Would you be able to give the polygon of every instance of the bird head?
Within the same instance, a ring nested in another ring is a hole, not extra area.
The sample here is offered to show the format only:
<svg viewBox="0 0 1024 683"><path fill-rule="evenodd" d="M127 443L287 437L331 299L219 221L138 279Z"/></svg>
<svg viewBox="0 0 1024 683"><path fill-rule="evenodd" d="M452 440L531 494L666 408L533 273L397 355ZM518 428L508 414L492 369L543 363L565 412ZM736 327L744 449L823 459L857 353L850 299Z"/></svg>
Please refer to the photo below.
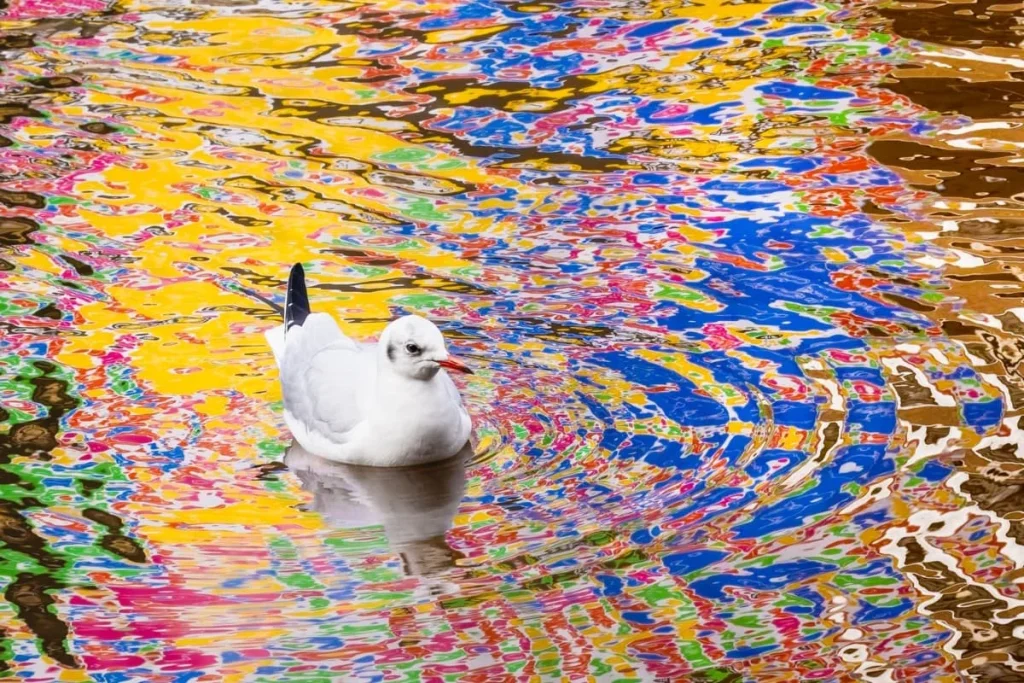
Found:
<svg viewBox="0 0 1024 683"><path fill-rule="evenodd" d="M443 335L434 323L419 316L409 315L393 321L384 331L380 340L380 345L392 370L399 375L418 380L430 380L442 369L472 374L471 370L463 363L451 357L447 350Z"/></svg>

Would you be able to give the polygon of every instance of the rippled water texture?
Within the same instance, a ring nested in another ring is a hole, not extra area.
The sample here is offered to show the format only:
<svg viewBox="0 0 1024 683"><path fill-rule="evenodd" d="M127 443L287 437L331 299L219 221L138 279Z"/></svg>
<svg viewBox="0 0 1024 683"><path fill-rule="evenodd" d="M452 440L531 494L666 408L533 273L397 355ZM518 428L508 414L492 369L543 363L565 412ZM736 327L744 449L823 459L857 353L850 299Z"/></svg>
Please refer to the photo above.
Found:
<svg viewBox="0 0 1024 683"><path fill-rule="evenodd" d="M6 0L0 25L0 279L2 620L0 659L9 674L35 681L719 681L1024 681L1024 465L1020 424L1024 399L1023 215L1024 75L1020 4L614 0L372 0L124 0ZM334 311L354 337L371 339L392 316L415 311L437 320L477 373L463 387L479 431L470 469L435 472L422 490L413 477L316 468L288 447L274 363L263 341L291 262L306 263L314 306ZM359 495L379 501L366 518L352 517Z"/></svg>

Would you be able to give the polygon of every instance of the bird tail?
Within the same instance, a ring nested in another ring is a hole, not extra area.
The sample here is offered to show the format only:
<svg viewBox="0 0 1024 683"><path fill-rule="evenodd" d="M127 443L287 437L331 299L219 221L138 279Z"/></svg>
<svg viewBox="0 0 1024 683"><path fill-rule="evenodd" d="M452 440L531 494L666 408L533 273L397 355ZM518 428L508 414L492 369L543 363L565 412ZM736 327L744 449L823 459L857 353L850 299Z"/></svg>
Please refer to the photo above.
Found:
<svg viewBox="0 0 1024 683"><path fill-rule="evenodd" d="M296 325L301 326L310 313L310 306L305 283L304 271L301 263L296 263L291 269L288 282L285 304L284 317L284 323L286 332Z"/></svg>

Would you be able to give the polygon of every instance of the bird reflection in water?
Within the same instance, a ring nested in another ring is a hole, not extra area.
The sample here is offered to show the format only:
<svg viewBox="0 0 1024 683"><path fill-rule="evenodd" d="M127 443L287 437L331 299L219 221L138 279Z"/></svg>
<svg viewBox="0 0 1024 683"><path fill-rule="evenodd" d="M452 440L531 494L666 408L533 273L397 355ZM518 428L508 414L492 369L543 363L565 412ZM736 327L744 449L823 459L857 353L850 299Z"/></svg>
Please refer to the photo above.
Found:
<svg viewBox="0 0 1024 683"><path fill-rule="evenodd" d="M314 496L307 509L321 514L329 525L344 529L360 529L382 525L389 545L402 559L403 571L408 576L435 576L453 568L462 555L448 545L445 535L451 527L466 488L466 466L473 452L469 443L454 456L445 460L413 466L389 468L346 464L327 460L311 454L295 442L285 455L284 463L299 479L303 488Z"/></svg>

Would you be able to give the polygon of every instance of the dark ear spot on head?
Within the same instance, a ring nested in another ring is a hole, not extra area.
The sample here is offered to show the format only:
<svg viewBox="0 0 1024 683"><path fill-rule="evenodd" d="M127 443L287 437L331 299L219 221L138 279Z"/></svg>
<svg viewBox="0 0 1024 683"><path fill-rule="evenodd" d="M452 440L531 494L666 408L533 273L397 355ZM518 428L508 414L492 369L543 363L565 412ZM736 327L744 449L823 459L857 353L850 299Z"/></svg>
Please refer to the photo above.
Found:
<svg viewBox="0 0 1024 683"><path fill-rule="evenodd" d="M393 344L388 344L386 351L388 359L393 362L395 355L395 348Z"/></svg>

